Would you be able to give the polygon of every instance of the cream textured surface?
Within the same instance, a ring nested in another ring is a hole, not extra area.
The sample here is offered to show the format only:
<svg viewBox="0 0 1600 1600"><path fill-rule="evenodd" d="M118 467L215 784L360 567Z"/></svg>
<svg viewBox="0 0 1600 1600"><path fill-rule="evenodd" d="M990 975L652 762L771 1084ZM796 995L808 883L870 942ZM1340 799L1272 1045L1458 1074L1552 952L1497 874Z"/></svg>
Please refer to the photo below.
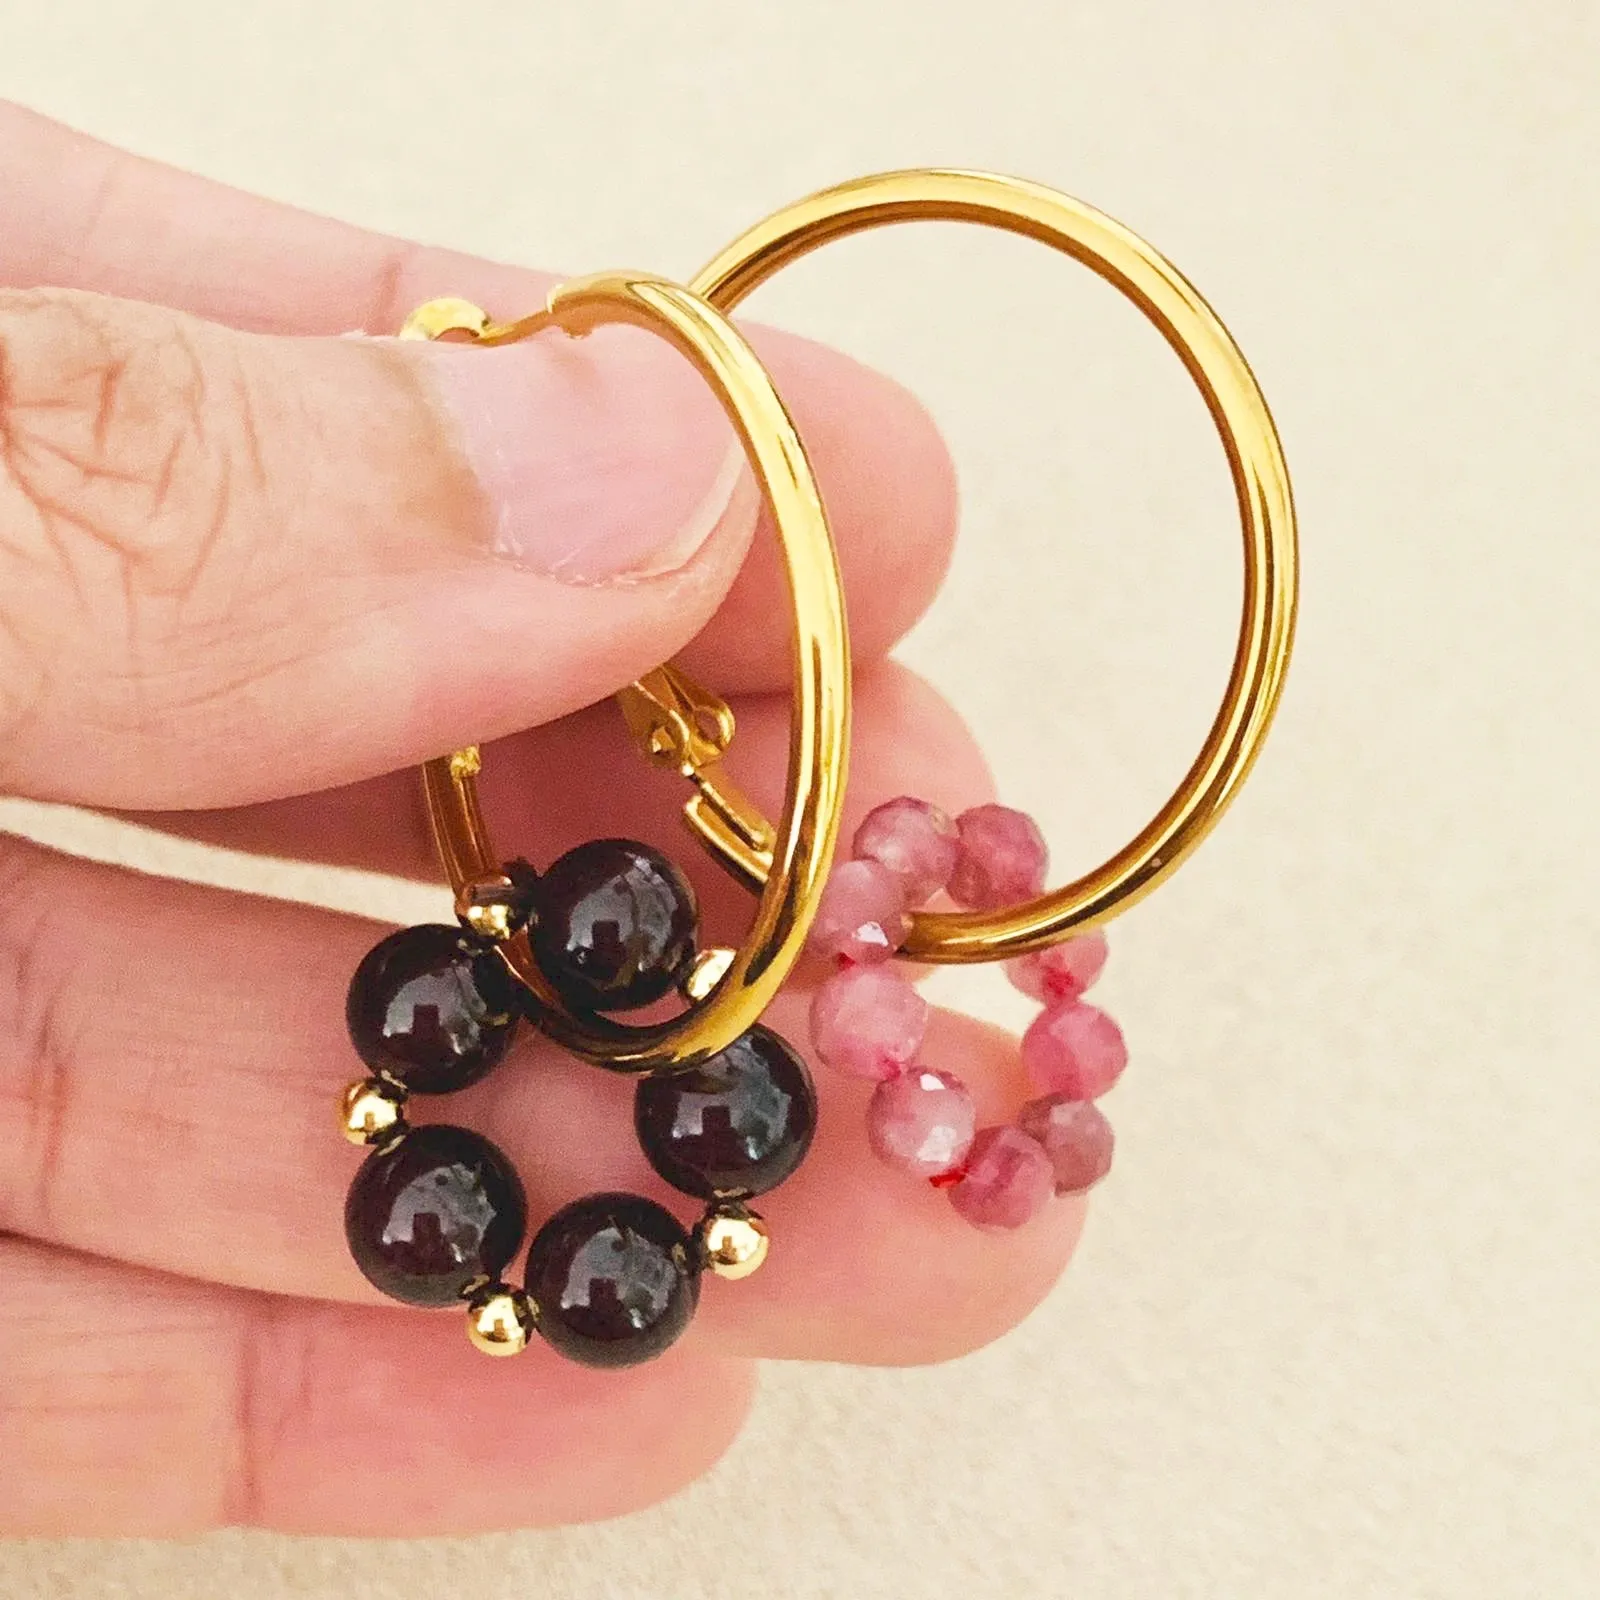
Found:
<svg viewBox="0 0 1600 1600"><path fill-rule="evenodd" d="M0 1548L0 1594L33 1597L415 1600L451 1594L626 1600L1089 1597L1230 1600L1561 1600L1600 1593L1597 1163L1595 748L1600 592L1596 450L1600 14L1592 0L1190 0L813 1L805 4L278 2L265 7L0 0L0 91L143 151L361 222L538 264L583 268L633 261L686 272L749 219L820 184L875 167L943 161L1016 170L1076 191L1148 233L1194 277L1235 328L1277 409L1299 490L1306 549L1302 650L1273 747L1235 813L1192 866L1119 928L1110 994L1138 1053L1114 1107L1124 1145L1072 1275L1027 1326L974 1358L931 1372L770 1369L754 1426L713 1478L662 1509L600 1529L393 1548L227 1534L189 1546L41 1545ZM963 470L967 521L955 582L906 650L979 724L1010 797L1042 813L1064 869L1089 864L1155 805L1201 732L1230 644L1238 566L1223 469L1200 407L1155 337L1085 273L1023 246L945 230L853 243L763 294L759 314L841 341L920 388L950 432ZM955 986L973 1006L1016 1020L993 973ZM486 52L437 47L439 17Z"/></svg>

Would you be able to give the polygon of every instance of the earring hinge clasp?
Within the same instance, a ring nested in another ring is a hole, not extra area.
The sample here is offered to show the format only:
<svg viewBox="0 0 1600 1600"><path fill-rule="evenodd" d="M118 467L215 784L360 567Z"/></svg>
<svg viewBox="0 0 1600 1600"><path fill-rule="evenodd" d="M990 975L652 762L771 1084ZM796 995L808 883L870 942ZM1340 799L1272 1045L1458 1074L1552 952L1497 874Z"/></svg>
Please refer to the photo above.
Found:
<svg viewBox="0 0 1600 1600"><path fill-rule="evenodd" d="M651 764L672 768L695 785L696 793L684 804L684 819L720 862L749 886L758 890L771 870L776 835L760 810L729 777L721 762L736 732L734 714L727 703L672 664L657 667L618 693L616 698L636 746Z"/></svg>

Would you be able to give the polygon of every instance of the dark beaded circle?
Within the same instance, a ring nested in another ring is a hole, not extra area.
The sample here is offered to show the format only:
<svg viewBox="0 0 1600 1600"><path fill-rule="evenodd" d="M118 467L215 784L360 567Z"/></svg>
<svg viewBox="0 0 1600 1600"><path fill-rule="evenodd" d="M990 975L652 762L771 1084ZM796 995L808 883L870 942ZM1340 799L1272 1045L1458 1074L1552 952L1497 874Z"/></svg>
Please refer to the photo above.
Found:
<svg viewBox="0 0 1600 1600"><path fill-rule="evenodd" d="M432 924L397 931L378 943L359 964L348 990L346 1012L350 1035L359 1056L372 1071L418 1093L448 1093L479 1080L505 1057L516 1027L516 984L497 954L466 937L459 928Z"/></svg>
<svg viewBox="0 0 1600 1600"><path fill-rule="evenodd" d="M531 937L538 966L569 1009L577 1013L627 1010L651 1004L670 993L694 957L697 910L692 887L666 855L637 841L606 839L580 845L557 859L539 881Z"/></svg>
<svg viewBox="0 0 1600 1600"><path fill-rule="evenodd" d="M757 1025L726 1049L692 1070L640 1079L635 1095L635 1124L639 1142L655 1170L674 1187L701 1198L751 1197L776 1187L798 1167L811 1143L816 1121L816 1097L810 1074L798 1054L772 1030Z"/></svg>
<svg viewBox="0 0 1600 1600"><path fill-rule="evenodd" d="M351 1251L364 1276L383 1293L409 1304L432 1307L451 1306L475 1282L498 1279L520 1245L526 1229L526 1202L517 1173L495 1145L466 1129L429 1124L409 1131L397 1144L370 1155L356 1174L345 1204L345 1229Z"/></svg>
<svg viewBox="0 0 1600 1600"><path fill-rule="evenodd" d="M593 1367L625 1367L657 1357L684 1332L698 1303L699 1278L688 1233L666 1209L643 1197L625 1193L598 1193L575 1201L554 1214L537 1233L530 1249L525 1287L538 1311L538 1331L562 1356Z"/></svg>

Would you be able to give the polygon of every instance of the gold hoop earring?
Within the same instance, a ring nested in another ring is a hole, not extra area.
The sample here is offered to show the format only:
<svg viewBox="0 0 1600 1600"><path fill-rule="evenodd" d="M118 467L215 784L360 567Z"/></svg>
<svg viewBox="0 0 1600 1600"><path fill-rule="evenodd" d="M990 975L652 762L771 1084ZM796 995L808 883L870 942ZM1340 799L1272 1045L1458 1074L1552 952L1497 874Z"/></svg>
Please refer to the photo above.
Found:
<svg viewBox="0 0 1600 1600"><path fill-rule="evenodd" d="M696 788L685 806L685 820L715 848L729 840L764 863L752 932L738 950L704 951L686 986L691 1007L678 1018L644 1027L572 1015L533 959L525 932L510 927L506 911L514 895L477 800L478 750L470 747L425 765L425 790L439 852L464 920L500 939L504 960L538 1003L535 1021L558 1045L610 1070L638 1074L678 1070L724 1050L758 1022L799 956L831 863L848 771L850 672L842 591L825 514L804 447L764 368L737 330L690 291L645 273L608 273L572 281L554 288L543 311L504 328L462 300L433 301L414 312L400 336L433 338L459 332L486 346L516 342L553 328L578 337L605 323L625 323L658 334L684 355L711 384L740 437L776 524L790 589L793 617L793 734L784 814L774 829L722 771L721 760L733 736L732 710L674 666L659 667L618 696L630 729L648 760L678 769Z"/></svg>
<svg viewBox="0 0 1600 1600"><path fill-rule="evenodd" d="M1169 261L1142 238L1096 209L1042 185L980 172L920 169L866 177L837 186L776 212L735 240L690 281L695 292L727 314L784 266L836 239L898 222L936 220L974 223L1022 235L1054 248L1087 266L1137 305L1183 362L1207 403L1226 451L1236 490L1244 540L1244 602L1239 640L1223 702L1198 756L1171 797L1130 842L1100 867L1065 886L1014 905L991 910L916 913L900 952L920 962L975 963L1021 956L1102 924L1150 892L1182 863L1217 822L1250 771L1272 722L1292 649L1298 587L1295 515L1286 463L1266 401L1238 345L1199 293ZM759 882L766 861L714 837L710 842L736 870Z"/></svg>

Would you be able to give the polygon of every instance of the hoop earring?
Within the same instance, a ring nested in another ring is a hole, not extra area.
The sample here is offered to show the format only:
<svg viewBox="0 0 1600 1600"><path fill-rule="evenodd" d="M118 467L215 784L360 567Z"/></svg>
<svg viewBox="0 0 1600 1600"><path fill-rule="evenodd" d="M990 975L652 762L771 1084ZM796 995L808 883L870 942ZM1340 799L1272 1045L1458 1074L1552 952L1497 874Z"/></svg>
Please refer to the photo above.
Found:
<svg viewBox="0 0 1600 1600"><path fill-rule="evenodd" d="M1238 346L1196 289L1148 242L1094 208L1038 184L979 172L913 169L857 179L783 209L738 237L691 281L695 290L727 314L783 266L835 239L901 221L942 220L980 224L1032 238L1082 263L1133 301L1179 356L1206 401L1231 467L1243 534L1244 594L1239 638L1224 698L1200 752L1171 797L1133 839L1100 867L1051 893L1043 892L1046 846L1031 818L988 805L953 819L908 796L870 814L854 841L854 859L837 869L813 925L813 942L842 969L819 989L812 1010L813 1053L827 1065L878 1082L868 1112L869 1141L884 1161L947 1190L958 1212L980 1228L1011 1228L1030 1220L1050 1194L1082 1193L1108 1171L1114 1139L1096 1101L1119 1079L1128 1055L1116 1023L1082 999L1107 959L1102 925L1158 887L1200 843L1244 783L1271 725L1291 653L1298 593L1295 515L1285 460L1267 404ZM935 964L1007 961L1012 981L1045 1008L1022 1038L1022 1061L1037 1093L1010 1124L978 1129L973 1098L953 1075L924 1069L915 1060L929 1009L910 984L880 964L895 955ZM708 843L754 884L769 868L760 854L711 835ZM965 911L918 909L941 890Z"/></svg>
<svg viewBox="0 0 1600 1600"><path fill-rule="evenodd" d="M577 338L610 321L655 332L691 361L716 391L742 442L775 520L792 598L794 726L784 812L775 829L722 771L721 761L735 733L732 709L673 665L660 667L620 693L618 700L641 752L655 764L674 767L695 785L684 817L713 847L733 839L762 859L761 896L750 935L739 949L704 951L688 987L694 1006L680 1018L643 1028L572 1016L535 961L520 930L503 939L506 963L538 1003L540 1028L562 1047L609 1070L639 1074L676 1070L724 1050L759 1020L798 958L830 865L847 777L850 705L850 667L841 583L825 514L804 447L763 366L739 333L691 292L651 275L610 273L575 280L553 288L543 312L499 328L480 310L458 300L432 301L413 314L401 336L431 337L462 331L486 347L514 343L556 327ZM494 936L516 891L506 878L476 798L479 752L470 747L424 766L425 790L439 852L463 916Z"/></svg>
<svg viewBox="0 0 1600 1600"><path fill-rule="evenodd" d="M578 337L607 322L627 323L662 336L707 378L738 434L778 527L794 619L794 725L784 814L774 830L720 770L734 722L726 706L672 666L649 673L620 697L629 728L649 760L677 767L696 787L684 814L705 835L736 834L768 864L752 929L741 948L696 951L694 892L666 856L629 840L581 844L540 875L524 862L501 863L478 803L476 746L428 763L423 773L429 812L462 927L407 928L381 941L356 970L346 1011L352 1041L372 1075L346 1089L341 1112L345 1137L372 1150L353 1182L346 1205L346 1235L358 1266L378 1290L412 1305L466 1305L470 1338L487 1354L518 1354L538 1331L560 1353L591 1366L625 1366L656 1356L684 1332L697 1304L702 1270L742 1279L765 1260L768 1232L746 1202L782 1182L804 1158L815 1126L815 1092L801 1056L758 1021L800 955L831 865L846 778L850 688L844 609L830 533L803 444L757 357L721 315L687 290L643 273L608 273L554 288L543 312L503 330L463 300L430 301L409 318L401 337L461 336L492 346L556 329ZM499 1149L464 1127L406 1125L408 1095L448 1093L476 1081L505 1057L520 1015L582 1059L638 1077L634 1122L644 1153L667 1183L705 1203L692 1233L656 1201L625 1193L592 1194L557 1211L533 1238L523 1288L502 1278L526 1231L527 1204L517 1175ZM676 988L689 1005L673 1020L632 1028L600 1014L656 1003Z"/></svg>
<svg viewBox="0 0 1600 1600"><path fill-rule="evenodd" d="M983 172L916 169L864 177L824 191L773 214L736 239L690 281L694 291L729 315L752 292L788 264L832 241L893 223L938 220L978 224L1029 237L1081 262L1131 300L1158 329L1194 379L1215 422L1232 472L1244 538L1244 602L1239 640L1223 702L1195 761L1172 796L1134 838L1101 867L1050 893L1001 909L915 915L900 953L920 962L971 963L1018 957L1107 922L1155 888L1181 864L1214 826L1246 778L1270 728L1291 654L1298 592L1296 520L1286 462L1266 401L1240 349L1214 312L1176 267L1137 234L1092 207L1042 185ZM757 857L729 854L729 864L759 879L766 867Z"/></svg>

